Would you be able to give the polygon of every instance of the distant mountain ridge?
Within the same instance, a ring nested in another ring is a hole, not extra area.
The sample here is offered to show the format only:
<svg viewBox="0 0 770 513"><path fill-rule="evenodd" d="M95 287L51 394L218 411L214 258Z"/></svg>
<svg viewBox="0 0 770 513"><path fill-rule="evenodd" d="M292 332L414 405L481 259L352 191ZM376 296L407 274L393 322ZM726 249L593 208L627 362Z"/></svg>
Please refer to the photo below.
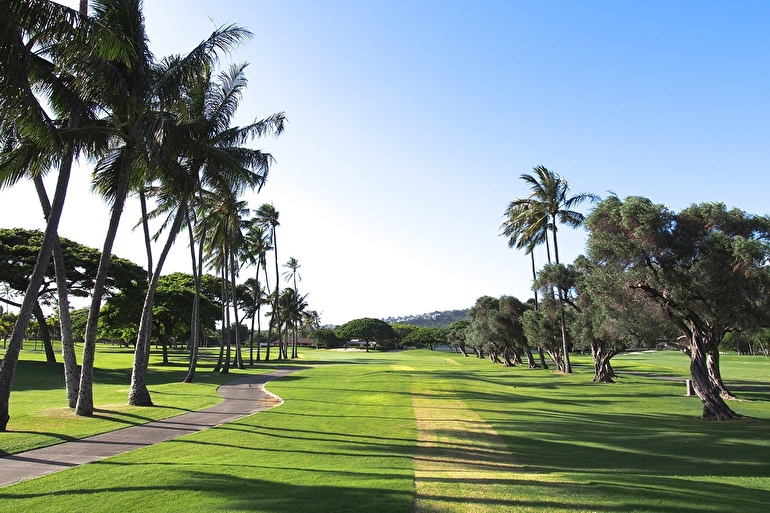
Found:
<svg viewBox="0 0 770 513"><path fill-rule="evenodd" d="M433 327L440 328L445 327L457 320L468 320L468 316L470 309L463 309L461 310L435 311L418 315L412 315L396 317L390 317L382 319L389 324L409 324L422 327Z"/></svg>

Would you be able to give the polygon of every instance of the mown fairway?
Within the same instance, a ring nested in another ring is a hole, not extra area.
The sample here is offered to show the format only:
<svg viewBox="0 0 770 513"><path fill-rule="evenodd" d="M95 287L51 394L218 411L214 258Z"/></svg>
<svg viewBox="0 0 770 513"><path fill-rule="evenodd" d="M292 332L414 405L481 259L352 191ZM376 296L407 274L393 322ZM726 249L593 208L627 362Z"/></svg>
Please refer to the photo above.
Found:
<svg viewBox="0 0 770 513"><path fill-rule="evenodd" d="M575 375L566 376L543 370L507 369L477 359L437 352L364 353L305 350L296 365L306 368L267 386L287 401L282 406L221 427L0 490L0 511L232 511L299 512L520 511L634 511L683 512L766 511L770 500L770 379L770 359L728 356L722 359L724 380L745 400L730 406L753 419L722 423L700 421L700 400L684 396L684 383L623 373L615 385L594 384L588 358L575 358ZM685 378L688 360L679 353L630 354L616 359L615 369ZM163 389L176 401L187 385L154 385L155 402L164 405ZM34 391L32 384L12 396L12 416L26 394L63 395L59 390ZM122 415L148 417L154 409L124 409ZM41 412L37 429L50 432L49 413ZM190 400L202 402L197 387ZM3 433L0 448L7 450ZM212 384L194 386L214 389Z"/></svg>

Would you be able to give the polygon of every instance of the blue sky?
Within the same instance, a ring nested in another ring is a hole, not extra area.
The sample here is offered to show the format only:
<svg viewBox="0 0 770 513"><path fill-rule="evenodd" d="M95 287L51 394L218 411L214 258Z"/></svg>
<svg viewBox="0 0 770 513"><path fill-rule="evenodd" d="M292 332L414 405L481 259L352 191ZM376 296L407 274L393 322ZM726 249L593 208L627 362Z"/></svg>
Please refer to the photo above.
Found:
<svg viewBox="0 0 770 513"><path fill-rule="evenodd" d="M542 164L568 179L572 192L645 196L678 210L692 203L716 201L766 215L770 182L770 2L594 2L326 1L145 0L145 14L153 49L158 57L189 50L220 24L237 23L253 31L255 37L222 63L247 61L249 82L238 124L284 110L290 122L281 138L256 141L253 146L272 152L277 161L262 192L245 196L253 208L272 201L280 212L279 259L297 258L310 307L322 313L322 322L339 324L362 316L381 317L469 307L480 295L530 297L528 258L508 248L498 229L507 202L529 193L519 176ZM99 248L106 229L107 207L87 191L90 169L85 163L72 182L60 234ZM32 187L25 185L0 193L0 226L43 227ZM114 253L142 264L141 234L130 231L139 214L134 203L126 212ZM560 234L562 260L569 261L584 250L585 232L564 229ZM187 248L180 243L166 271L188 271Z"/></svg>

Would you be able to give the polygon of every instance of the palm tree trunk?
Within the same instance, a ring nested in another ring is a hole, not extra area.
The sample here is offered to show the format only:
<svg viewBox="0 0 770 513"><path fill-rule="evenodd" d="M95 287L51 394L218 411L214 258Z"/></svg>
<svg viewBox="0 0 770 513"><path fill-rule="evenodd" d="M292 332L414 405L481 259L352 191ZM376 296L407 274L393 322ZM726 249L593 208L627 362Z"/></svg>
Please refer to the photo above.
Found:
<svg viewBox="0 0 770 513"><path fill-rule="evenodd" d="M225 323L226 327L225 336L225 355L223 359L223 365L220 373L226 374L229 373L231 349L231 333L230 310L229 301L230 295L228 289L227 270L227 248L225 248L224 263L222 270L223 289L225 293L224 297L225 305Z"/></svg>
<svg viewBox="0 0 770 513"><path fill-rule="evenodd" d="M563 357L563 371L568 374L572 373L571 364L568 351L568 345L566 329L566 324L564 308L563 292L560 287L557 289L559 301L560 317ZM554 246L555 261L558 266L559 260L557 237L556 219L554 215L552 227L552 231Z"/></svg>
<svg viewBox="0 0 770 513"><path fill-rule="evenodd" d="M59 238L57 233L54 238L52 258L53 256L59 306L59 317L66 393L69 408L76 408L79 380L79 370L77 366L72 329L72 322L69 311L68 288L66 277L66 268ZM38 175L34 177L34 183L46 220L50 219L51 207L42 178Z"/></svg>
<svg viewBox="0 0 770 513"><path fill-rule="evenodd" d="M268 331L267 344L265 354L265 362L270 361L270 351L272 332L272 328L273 320L272 317L269 326ZM269 287L269 278L267 270L265 265L263 268L265 276L266 293L269 297L270 292Z"/></svg>
<svg viewBox="0 0 770 513"><path fill-rule="evenodd" d="M129 393L129 404L137 406L149 406L153 405L146 383L146 376L149 360L148 356L149 352L152 324L152 311L155 293L163 266L174 243L185 216L184 208L179 208L169 232L166 243L159 257L157 266L152 275L143 304L134 357ZM166 350L164 345L164 356ZM187 200L183 199L183 204Z"/></svg>
<svg viewBox="0 0 770 513"><path fill-rule="evenodd" d="M275 260L275 266L276 280L275 289L274 312L275 322L278 331L279 351L279 361L282 357L282 337L279 304L279 279L280 281L279 272L279 268L277 246L276 228L274 225L272 230L273 242L273 248Z"/></svg>
<svg viewBox="0 0 770 513"><path fill-rule="evenodd" d="M49 265L67 190L73 158L72 150L67 150L62 161L52 207L37 260L32 272L18 316L0 368L0 431L5 431L9 420L9 398L16 367L27 326L32 314L37 295Z"/></svg>
<svg viewBox="0 0 770 513"><path fill-rule="evenodd" d="M198 365L198 349L200 342L201 325L200 318L201 276L203 272L203 241L206 231L206 219L204 216L201 227L201 240L198 245L198 260L196 264L195 251L195 237L192 226L192 221L189 208L185 207L187 219L187 232L190 238L190 257L192 261L193 280L195 280L195 295L193 298L193 309L190 324L190 364L187 369L187 374L184 379L184 383L191 383L195 377L195 371Z"/></svg>
<svg viewBox="0 0 770 513"><path fill-rule="evenodd" d="M253 303L252 312L250 336L250 366L254 366L254 353L253 349L254 343L254 337L255 319L258 315L258 308L260 288L259 283L259 263L257 259L255 282L254 299ZM258 354L259 357L259 351Z"/></svg>
<svg viewBox="0 0 770 513"><path fill-rule="evenodd" d="M232 294L233 311L235 323L235 356L232 364L239 369L244 369L242 357L241 347L240 322L238 312L237 294L236 285L236 273L234 253L232 249L229 253L230 261L230 274Z"/></svg>
<svg viewBox="0 0 770 513"><path fill-rule="evenodd" d="M153 273L153 264L151 240L148 222L148 215L146 201L146 196L144 188L139 190L139 195L141 210L141 219L143 230L146 254L148 261L147 267L148 283L151 281Z"/></svg>
<svg viewBox="0 0 770 513"><path fill-rule="evenodd" d="M119 173L118 181L108 229L98 267L92 294L92 299L86 329L82 360L81 376L78 400L76 408L76 415L85 416L93 416L93 373L98 322L111 255L112 247L114 242L127 195L133 159L135 152L133 144L129 144L125 149L126 154Z"/></svg>
<svg viewBox="0 0 770 513"><path fill-rule="evenodd" d="M46 321L46 319L38 300L36 302L33 310L33 314L37 320L39 327L39 338L41 339L44 349L46 357L46 363L56 363L55 355L52 344L50 335Z"/></svg>

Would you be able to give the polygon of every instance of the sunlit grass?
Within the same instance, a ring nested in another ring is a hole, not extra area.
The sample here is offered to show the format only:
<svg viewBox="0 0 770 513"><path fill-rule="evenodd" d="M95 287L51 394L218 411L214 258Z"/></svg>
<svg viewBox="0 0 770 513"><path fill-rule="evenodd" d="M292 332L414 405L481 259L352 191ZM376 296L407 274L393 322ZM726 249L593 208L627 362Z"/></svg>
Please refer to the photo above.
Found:
<svg viewBox="0 0 770 513"><path fill-rule="evenodd" d="M153 353L147 377L148 386L155 406L149 408L127 406L128 390L134 350L115 346L100 346L96 359L94 373L94 401L95 411L93 417L78 417L67 407L62 364L46 364L43 350L34 351L31 344L27 343L18 363L9 404L11 418L6 432L0 435L0 454L10 454L164 418L202 409L220 402L222 398L215 392L219 385L249 373L260 373L272 371L274 366L261 366L242 371L235 369L226 375L212 372L213 361L201 357L195 382L190 384L182 383L187 371L188 361L186 351L172 352L169 365L161 365L161 355ZM78 358L82 349L78 347Z"/></svg>
<svg viewBox="0 0 770 513"><path fill-rule="evenodd" d="M680 512L765 512L770 501L770 359L723 355L723 376L743 400L729 403L737 412L750 418L726 422L700 421L701 406L698 398L685 396L684 382L651 378L649 374L686 378L688 358L677 352L640 353L618 356L613 364L619 376L615 384L593 384L590 357L575 356L575 375L519 367L507 369L479 359L426 351L370 353L303 350L297 365L305 368L267 386L286 401L282 406L214 429L0 490L0 511L129 511L400 512L417 511Z"/></svg>

